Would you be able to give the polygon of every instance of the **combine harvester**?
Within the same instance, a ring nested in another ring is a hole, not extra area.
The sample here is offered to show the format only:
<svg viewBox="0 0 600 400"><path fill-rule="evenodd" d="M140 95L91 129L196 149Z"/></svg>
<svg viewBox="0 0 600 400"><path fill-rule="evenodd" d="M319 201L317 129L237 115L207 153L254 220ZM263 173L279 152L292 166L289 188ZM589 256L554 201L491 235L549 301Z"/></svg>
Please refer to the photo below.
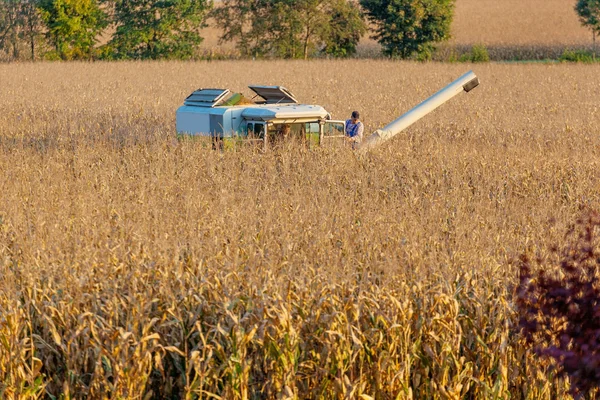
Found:
<svg viewBox="0 0 600 400"><path fill-rule="evenodd" d="M206 137L216 142L259 141L266 148L275 141L289 137L298 137L312 144L325 144L330 141L343 139L345 121L331 120L331 116L322 106L299 104L293 95L283 86L248 86L261 100L249 100L239 93L233 93L226 89L200 89L192 93L176 112L177 134ZM358 150L364 152L390 139L435 109L463 91L469 92L480 84L476 75L470 71L406 113L365 139Z"/></svg>

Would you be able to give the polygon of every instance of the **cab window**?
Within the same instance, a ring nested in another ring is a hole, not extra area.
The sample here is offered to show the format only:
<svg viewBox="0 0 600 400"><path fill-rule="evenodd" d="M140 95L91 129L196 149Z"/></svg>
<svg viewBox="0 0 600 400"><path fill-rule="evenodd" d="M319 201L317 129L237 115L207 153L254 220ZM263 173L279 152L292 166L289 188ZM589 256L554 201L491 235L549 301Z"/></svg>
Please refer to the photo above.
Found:
<svg viewBox="0 0 600 400"><path fill-rule="evenodd" d="M305 126L306 133L311 134L318 133L316 134L320 133L320 124L317 122L312 122L310 123L306 123Z"/></svg>
<svg viewBox="0 0 600 400"><path fill-rule="evenodd" d="M345 125L343 121L326 121L324 125L324 136L344 136L345 134Z"/></svg>
<svg viewBox="0 0 600 400"><path fill-rule="evenodd" d="M264 136L264 124L260 123L255 123L254 126L254 136L258 138Z"/></svg>

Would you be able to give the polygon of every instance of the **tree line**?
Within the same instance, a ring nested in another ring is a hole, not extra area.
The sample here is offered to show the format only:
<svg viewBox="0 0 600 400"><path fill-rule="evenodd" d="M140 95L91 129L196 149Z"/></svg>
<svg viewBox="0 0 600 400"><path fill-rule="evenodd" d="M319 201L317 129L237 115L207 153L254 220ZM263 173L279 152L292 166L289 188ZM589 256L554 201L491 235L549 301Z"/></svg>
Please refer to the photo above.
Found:
<svg viewBox="0 0 600 400"><path fill-rule="evenodd" d="M203 40L201 33L210 20L221 32L220 43L233 42L242 57L271 58L310 58L315 56L346 57L355 54L358 42L366 34L369 20L375 37L382 44L384 54L406 58L431 51L434 43L448 38L455 0L223 0L214 4L212 0L0 0L0 50L10 59L82 60L157 59L190 59L197 56L199 47Z"/></svg>
<svg viewBox="0 0 600 400"><path fill-rule="evenodd" d="M201 33L209 21L221 30L220 43L233 42L241 57L270 58L308 58L316 56L345 57L355 55L358 42L370 30L374 38L381 44L383 53L390 57L429 59L436 44L449 38L455 0L221 0L215 4L212 0L0 0L0 52L10 59L88 60L101 59L191 59L197 57L199 47L203 40ZM576 7L583 24L591 29L594 38L600 30L600 0L578 0Z"/></svg>
<svg viewBox="0 0 600 400"><path fill-rule="evenodd" d="M50 60L136 59L159 59L163 58L182 59L191 58L202 39L199 33L213 4L208 0L0 0L0 48L14 59L22 59L22 53L24 47L28 48L30 59L35 60L37 55Z"/></svg>

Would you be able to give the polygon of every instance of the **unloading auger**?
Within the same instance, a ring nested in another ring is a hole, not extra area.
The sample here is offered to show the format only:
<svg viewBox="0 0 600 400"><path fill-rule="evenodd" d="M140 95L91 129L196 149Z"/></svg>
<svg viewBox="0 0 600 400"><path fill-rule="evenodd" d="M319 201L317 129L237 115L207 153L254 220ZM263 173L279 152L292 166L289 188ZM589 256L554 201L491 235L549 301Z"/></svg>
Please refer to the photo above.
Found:
<svg viewBox="0 0 600 400"><path fill-rule="evenodd" d="M358 152L365 152L383 143L392 138L443 104L462 92L468 92L479 85L479 79L471 70L421 103L416 106L406 113L384 127L375 131L372 135L365 139L358 148Z"/></svg>

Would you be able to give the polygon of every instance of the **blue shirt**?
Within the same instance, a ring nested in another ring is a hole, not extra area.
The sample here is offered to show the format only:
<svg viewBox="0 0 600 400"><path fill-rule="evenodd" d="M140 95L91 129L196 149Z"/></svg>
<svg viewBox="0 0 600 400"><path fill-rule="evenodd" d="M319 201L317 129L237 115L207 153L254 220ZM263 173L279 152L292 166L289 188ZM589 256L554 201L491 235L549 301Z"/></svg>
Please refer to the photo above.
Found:
<svg viewBox="0 0 600 400"><path fill-rule="evenodd" d="M364 128L363 124L359 120L355 125L352 121L352 119L348 119L345 123L345 133L347 137L354 138L355 143L356 142L361 142L362 140Z"/></svg>

